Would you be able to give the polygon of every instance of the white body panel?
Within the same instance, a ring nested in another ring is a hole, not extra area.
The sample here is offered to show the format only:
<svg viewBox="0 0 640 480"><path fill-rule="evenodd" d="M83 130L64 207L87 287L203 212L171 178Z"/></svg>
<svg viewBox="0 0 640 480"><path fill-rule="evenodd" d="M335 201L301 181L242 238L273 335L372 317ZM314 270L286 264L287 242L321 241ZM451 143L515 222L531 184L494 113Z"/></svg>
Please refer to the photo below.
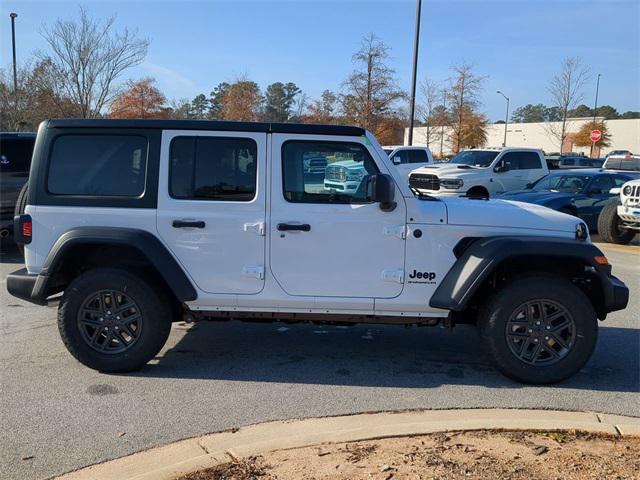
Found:
<svg viewBox="0 0 640 480"><path fill-rule="evenodd" d="M397 171L401 174L405 182L408 182L408 179L411 172L417 168L423 167L427 165L433 165L434 163L433 155L428 147L416 146L384 146L383 148L386 150L392 149L392 152L388 155ZM408 163L404 157L401 152L416 151L416 150L424 152L427 158L427 161L420 163Z"/></svg>
<svg viewBox="0 0 640 480"><path fill-rule="evenodd" d="M628 224L635 224L635 228L640 228L640 180L633 180L625 183L620 190L620 200L621 204L617 208L618 216Z"/></svg>
<svg viewBox="0 0 640 480"><path fill-rule="evenodd" d="M264 228L266 205L266 171L267 133L170 131L164 131L162 136L157 219L158 234L191 277L198 288L207 293L222 294L255 294L262 290L264 281L265 255L265 242ZM257 143L257 187L255 197L251 202L174 199L169 194L169 153L171 141L179 136L226 137L250 138ZM205 228L173 228L173 220L200 220L205 222Z"/></svg>
<svg viewBox="0 0 640 480"><path fill-rule="evenodd" d="M444 317L447 312L429 307L429 299L454 262L453 247L464 237L499 235L542 235L573 238L577 219L542 207L505 201L446 198L430 201L414 198L403 177L371 135L359 137L231 132L191 132L165 131L161 140L158 209L27 206L27 213L33 217L33 243L26 245L26 262L30 273L38 273L53 244L64 232L78 226L125 227L148 231L158 236L182 267L195 286L199 298L187 304L194 310L219 311L323 313L429 317ZM344 204L289 203L283 197L281 160L282 142L294 139L330 140L360 143L366 147L382 173L390 173L396 184L396 208L389 212L382 211L377 203L353 205ZM258 144L257 193L252 202L228 202L176 200L168 194L169 150L170 139L180 134L251 138ZM174 219L205 220L205 229L179 229L171 226ZM277 223L309 223L310 232L280 232ZM263 267L263 276L255 275L255 267ZM264 224L263 235L255 225Z"/></svg>

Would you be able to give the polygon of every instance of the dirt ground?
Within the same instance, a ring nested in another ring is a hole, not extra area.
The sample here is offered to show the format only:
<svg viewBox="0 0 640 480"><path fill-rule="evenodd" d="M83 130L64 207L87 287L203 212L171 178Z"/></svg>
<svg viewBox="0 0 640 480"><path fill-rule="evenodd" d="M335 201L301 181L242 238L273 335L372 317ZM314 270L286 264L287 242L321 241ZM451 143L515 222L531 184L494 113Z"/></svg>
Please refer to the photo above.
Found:
<svg viewBox="0 0 640 480"><path fill-rule="evenodd" d="M619 437L571 432L511 432L479 431L477 432L451 433L327 445L280 451L240 460L184 476L177 480L226 480L371 479L382 480L405 479L542 479L546 480L585 479L640 479L640 437Z"/></svg>

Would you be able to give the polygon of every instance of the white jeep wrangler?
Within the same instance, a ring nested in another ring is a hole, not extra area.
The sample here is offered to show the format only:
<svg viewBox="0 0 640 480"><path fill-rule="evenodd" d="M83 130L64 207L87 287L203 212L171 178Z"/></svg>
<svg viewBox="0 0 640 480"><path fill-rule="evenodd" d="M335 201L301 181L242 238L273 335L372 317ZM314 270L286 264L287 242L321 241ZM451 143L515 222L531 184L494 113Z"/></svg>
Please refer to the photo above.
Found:
<svg viewBox="0 0 640 480"><path fill-rule="evenodd" d="M409 177L411 188L417 191L431 195L463 195L485 198L513 190L520 190L526 188L527 184L533 183L549 173L548 167L542 151L535 149L507 147L503 148L471 149L460 152L452 159L446 163L423 167L412 171Z"/></svg>
<svg viewBox="0 0 640 480"><path fill-rule="evenodd" d="M14 296L42 305L59 300L58 327L68 351L86 366L109 373L140 368L157 354L167 339L172 321L194 318L437 325L474 324L481 328L485 345L503 373L522 382L543 383L560 381L577 372L588 360L597 341L597 320L628 305L628 288L611 273L611 268L601 251L590 243L587 228L579 219L541 207L498 200L415 196L370 132L354 127L284 124L152 120L48 120L39 127L28 187L26 211L15 219L16 238L25 246L26 268L7 276L7 289ZM357 189L347 191L325 190L317 174L308 169L309 159L321 157L360 163L365 172Z"/></svg>
<svg viewBox="0 0 640 480"><path fill-rule="evenodd" d="M612 243L621 244L629 244L640 230L640 179L636 179L627 182L619 188L610 189L610 193L615 194L619 194L619 197L605 205L598 218L598 232L602 240Z"/></svg>

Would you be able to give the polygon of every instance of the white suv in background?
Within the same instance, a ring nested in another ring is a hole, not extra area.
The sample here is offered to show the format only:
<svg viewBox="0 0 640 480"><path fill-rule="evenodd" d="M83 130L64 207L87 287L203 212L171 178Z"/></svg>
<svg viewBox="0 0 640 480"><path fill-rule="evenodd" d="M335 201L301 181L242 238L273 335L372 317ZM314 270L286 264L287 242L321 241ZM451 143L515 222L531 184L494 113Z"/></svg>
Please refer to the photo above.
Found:
<svg viewBox="0 0 640 480"><path fill-rule="evenodd" d="M542 150L525 148L488 148L466 150L457 154L450 162L441 164L422 167L412 171L409 178L410 185L413 190L431 195L440 195L444 194L457 195L465 194L472 197L489 197L509 191L523 189L529 184L536 181L549 173L547 165Z"/></svg>
<svg viewBox="0 0 640 480"><path fill-rule="evenodd" d="M421 166L430 165L434 165L434 160L431 152L428 147L420 146L384 146L383 149L387 154L396 168L408 182L409 175L412 171Z"/></svg>

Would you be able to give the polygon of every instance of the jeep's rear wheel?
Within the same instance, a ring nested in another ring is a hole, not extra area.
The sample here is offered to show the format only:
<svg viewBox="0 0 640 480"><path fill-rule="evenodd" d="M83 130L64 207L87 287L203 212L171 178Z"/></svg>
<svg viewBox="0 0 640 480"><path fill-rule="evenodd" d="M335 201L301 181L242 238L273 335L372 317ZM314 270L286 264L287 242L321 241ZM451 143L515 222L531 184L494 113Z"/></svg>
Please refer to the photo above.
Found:
<svg viewBox="0 0 640 480"><path fill-rule="evenodd" d="M597 338L597 320L595 312L589 300L582 291L569 281L560 277L536 275L523 277L510 283L496 292L482 308L480 322L482 333L499 370L509 377L525 383L542 384L559 382L578 372L591 357Z"/></svg>
<svg viewBox="0 0 640 480"><path fill-rule="evenodd" d="M622 228L622 222L617 213L617 206L621 204L619 200L608 203L602 210L598 218L598 233L604 242L619 244L627 244L631 242L635 236L635 232L632 230Z"/></svg>
<svg viewBox="0 0 640 480"><path fill-rule="evenodd" d="M135 370L143 366L158 353L168 339L171 323L171 308L165 299L144 279L125 270L108 268L100 268L85 273L76 278L66 289L58 311L58 326L63 342L68 350L78 361L91 368L105 372L121 372Z"/></svg>

